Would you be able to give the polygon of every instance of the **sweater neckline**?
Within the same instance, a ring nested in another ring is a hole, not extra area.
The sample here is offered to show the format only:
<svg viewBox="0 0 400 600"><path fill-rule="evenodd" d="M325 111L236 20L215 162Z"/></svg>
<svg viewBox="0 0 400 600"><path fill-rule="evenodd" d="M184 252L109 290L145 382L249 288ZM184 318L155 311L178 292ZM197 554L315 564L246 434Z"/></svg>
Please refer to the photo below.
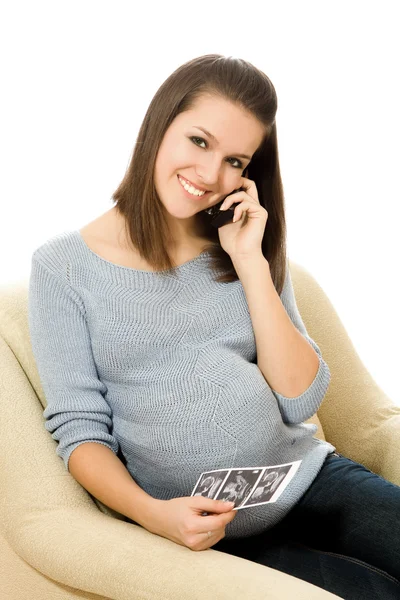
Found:
<svg viewBox="0 0 400 600"><path fill-rule="evenodd" d="M173 269L168 269L161 271L150 271L142 269L136 269L132 267L123 266L113 262L107 260L96 253L87 245L82 236L78 228L72 232L79 241L82 247L90 254L98 260L105 264L118 269L122 269L129 272L146 274L153 275L158 275L164 273L170 273ZM178 271L183 270L188 266L204 258L209 254L209 250L203 250L199 255L174 268Z"/></svg>

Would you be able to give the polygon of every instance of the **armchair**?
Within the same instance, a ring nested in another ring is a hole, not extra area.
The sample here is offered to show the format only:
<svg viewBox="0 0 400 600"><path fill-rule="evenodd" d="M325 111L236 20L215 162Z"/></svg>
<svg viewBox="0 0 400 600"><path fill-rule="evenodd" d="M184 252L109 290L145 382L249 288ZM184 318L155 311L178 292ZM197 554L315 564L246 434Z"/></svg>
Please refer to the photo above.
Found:
<svg viewBox="0 0 400 600"><path fill-rule="evenodd" d="M46 403L30 345L27 312L28 280L0 286L0 461L0 589L7 600L73 600L77 599L104 600L179 600L243 598L247 600L295 598L299 600L329 599L339 597L304 581L268 567L211 549L195 552L133 524L89 494L66 470L55 450L57 443L45 429L42 413ZM318 413L307 421L318 424L316 436L331 442L341 454L363 464L372 471L400 486L400 411L376 384L360 359L331 303L311 274L298 264L289 262L298 307L310 336L316 341L331 371L331 383Z"/></svg>

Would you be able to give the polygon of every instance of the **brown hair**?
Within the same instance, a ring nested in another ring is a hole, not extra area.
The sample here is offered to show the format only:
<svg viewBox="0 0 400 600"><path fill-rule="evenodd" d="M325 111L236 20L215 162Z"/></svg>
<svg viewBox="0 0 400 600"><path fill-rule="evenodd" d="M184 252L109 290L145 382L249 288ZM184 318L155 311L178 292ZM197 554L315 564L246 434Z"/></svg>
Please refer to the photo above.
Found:
<svg viewBox="0 0 400 600"><path fill-rule="evenodd" d="M166 131L177 115L192 108L195 102L202 96L208 94L227 100L250 113L265 127L265 135L247 168L247 177L255 182L260 203L269 212L261 247L262 252L269 263L272 278L278 294L282 291L286 268L286 226L283 188L279 166L276 124L277 98L274 86L267 76L250 63L242 59L214 54L208 54L191 60L176 69L164 82L153 97L140 128L130 163L122 181L112 197L116 204L116 210L124 217L128 237L141 256L158 271L176 268L167 252L165 242L169 239L167 223L163 213L164 208L157 193L154 182L154 170L157 153ZM238 277L228 253L224 251L219 242L218 230L209 225L210 216L202 210L197 216L204 231L204 237L210 239L209 249L212 268L220 272L215 281L224 282L236 281Z"/></svg>

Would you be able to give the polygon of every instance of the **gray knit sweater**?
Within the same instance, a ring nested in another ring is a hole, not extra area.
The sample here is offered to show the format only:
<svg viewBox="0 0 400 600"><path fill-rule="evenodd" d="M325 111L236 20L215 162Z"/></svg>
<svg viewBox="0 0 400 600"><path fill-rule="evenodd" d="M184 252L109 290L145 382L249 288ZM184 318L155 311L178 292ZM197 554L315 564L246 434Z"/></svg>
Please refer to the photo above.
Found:
<svg viewBox="0 0 400 600"><path fill-rule="evenodd" d="M288 267L281 300L291 320L319 355L319 371L307 391L295 398L286 398L270 388L257 365L255 337L243 287L240 280L229 283L215 283L207 251L178 267L175 277L170 271L152 272L115 265L94 253L76 230L55 235L33 252L29 288L29 327L32 347L47 404L44 411L45 427L58 443L56 451L68 469L68 460L73 450L85 442L97 442L105 445L118 455L137 484L153 497L161 500L190 495L201 472L222 468L267 466L302 460L299 470L276 502L240 510L224 532L227 539L257 534L279 522L307 490L321 468L327 455L336 449L333 445L313 437L318 427L303 422L317 412L329 385L330 372L316 343L309 337L297 308Z"/></svg>

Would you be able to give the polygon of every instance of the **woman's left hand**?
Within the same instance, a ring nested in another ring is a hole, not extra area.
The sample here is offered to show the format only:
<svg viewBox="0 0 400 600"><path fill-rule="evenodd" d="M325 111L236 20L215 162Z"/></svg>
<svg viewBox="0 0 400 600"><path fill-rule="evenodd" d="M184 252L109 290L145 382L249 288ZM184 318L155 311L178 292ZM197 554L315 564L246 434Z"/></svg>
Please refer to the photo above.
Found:
<svg viewBox="0 0 400 600"><path fill-rule="evenodd" d="M262 254L262 249L261 245L268 217L268 212L260 204L255 182L242 176L242 182L240 186L245 188L245 191L240 191L229 195L225 200L222 206L228 208L233 204L239 202L234 211L235 222L231 221L218 229L220 243L222 247L230 256L232 260Z"/></svg>

